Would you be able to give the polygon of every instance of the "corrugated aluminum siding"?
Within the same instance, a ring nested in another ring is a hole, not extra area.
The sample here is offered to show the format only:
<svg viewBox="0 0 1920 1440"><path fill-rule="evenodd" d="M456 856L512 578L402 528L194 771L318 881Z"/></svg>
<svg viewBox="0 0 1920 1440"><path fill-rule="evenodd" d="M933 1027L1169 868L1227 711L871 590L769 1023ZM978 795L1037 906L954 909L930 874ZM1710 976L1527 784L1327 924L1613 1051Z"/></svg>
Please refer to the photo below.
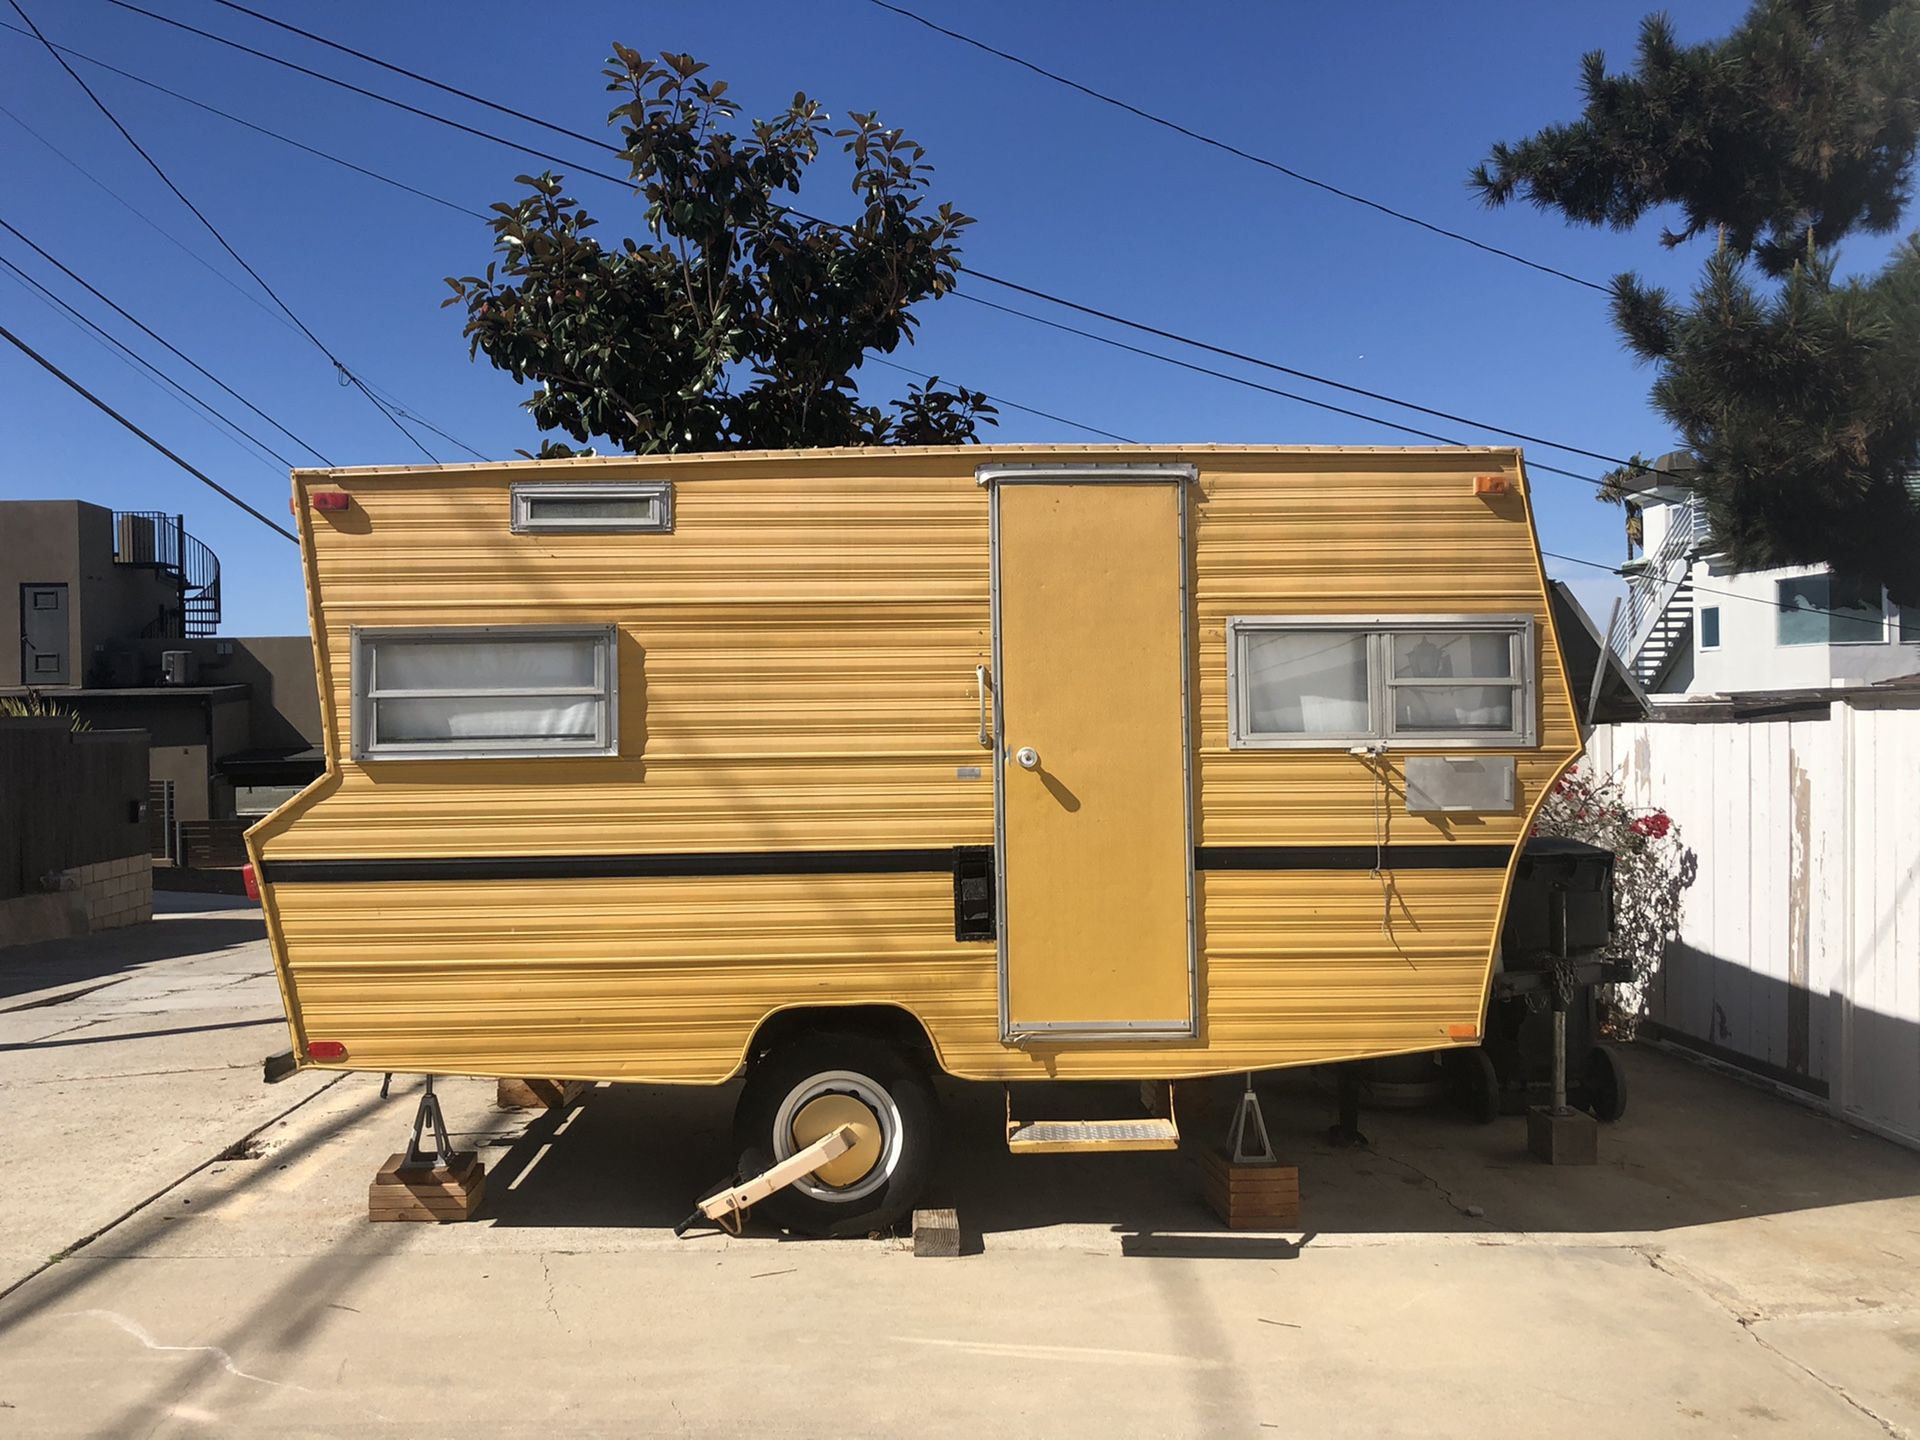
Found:
<svg viewBox="0 0 1920 1440"><path fill-rule="evenodd" d="M1379 797L1367 766L1343 753L1227 750L1225 624L1232 614L1528 612L1539 626L1541 747L1519 755L1521 811L1506 817L1414 817L1400 807L1397 757L1385 812L1388 843L1513 844L1542 789L1577 752L1574 724L1523 496L1475 499L1471 475L1520 469L1513 451L1057 450L995 448L565 462L544 468L555 479L670 477L676 485L674 534L511 535L507 486L535 466L312 473L296 476L331 762L327 778L253 832L257 861L926 847L992 843L991 757L978 745L974 667L989 661L988 498L972 474L979 462L1184 461L1200 467L1192 511L1199 844L1373 844ZM998 1041L994 945L953 941L951 883L942 875L270 884L268 918L299 1036L340 1039L356 1067L695 1082L725 1078L765 1014L792 1005L894 1003L921 1017L950 1071L969 1076L1140 1076L1217 1071L1431 1048L1480 1016L1506 875L1486 870L1403 872L1382 882L1362 871L1201 874L1202 1035L1198 1043L1015 1049ZM367 763L347 759L351 626L609 623L619 626L621 754L617 758ZM307 488L347 489L354 508L337 516L310 512Z"/></svg>

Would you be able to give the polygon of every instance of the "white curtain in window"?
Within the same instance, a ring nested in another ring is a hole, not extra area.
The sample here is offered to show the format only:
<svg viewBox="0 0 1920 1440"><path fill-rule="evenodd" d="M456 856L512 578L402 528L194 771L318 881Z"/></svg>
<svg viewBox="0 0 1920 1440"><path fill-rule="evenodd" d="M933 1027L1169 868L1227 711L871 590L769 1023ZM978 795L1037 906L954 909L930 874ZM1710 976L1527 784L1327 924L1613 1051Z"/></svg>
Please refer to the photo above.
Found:
<svg viewBox="0 0 1920 1440"><path fill-rule="evenodd" d="M601 702L597 697L479 696L377 699L377 734L381 744L430 744L469 740L512 741L573 741L592 744L597 738Z"/></svg>
<svg viewBox="0 0 1920 1440"><path fill-rule="evenodd" d="M1359 632L1294 630L1246 632L1242 638L1247 730L1251 734L1363 734L1370 730L1367 639Z"/></svg>
<svg viewBox="0 0 1920 1440"><path fill-rule="evenodd" d="M1478 731L1511 731L1514 727L1514 688L1503 685L1421 685L1397 687L1393 690L1396 733Z"/></svg>

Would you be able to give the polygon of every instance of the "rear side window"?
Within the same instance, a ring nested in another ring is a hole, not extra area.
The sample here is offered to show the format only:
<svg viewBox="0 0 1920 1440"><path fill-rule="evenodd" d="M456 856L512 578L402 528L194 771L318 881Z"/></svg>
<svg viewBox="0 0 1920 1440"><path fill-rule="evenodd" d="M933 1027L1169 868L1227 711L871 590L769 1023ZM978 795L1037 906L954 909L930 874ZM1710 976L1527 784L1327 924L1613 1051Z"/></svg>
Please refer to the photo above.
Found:
<svg viewBox="0 0 1920 1440"><path fill-rule="evenodd" d="M438 630L355 630L353 637L353 753L355 759L479 758L617 754L617 671L614 627L458 627Z"/></svg>
<svg viewBox="0 0 1920 1440"><path fill-rule="evenodd" d="M558 484L552 483L520 483L511 488L511 529L514 533L667 532L672 530L672 491L670 481Z"/></svg>

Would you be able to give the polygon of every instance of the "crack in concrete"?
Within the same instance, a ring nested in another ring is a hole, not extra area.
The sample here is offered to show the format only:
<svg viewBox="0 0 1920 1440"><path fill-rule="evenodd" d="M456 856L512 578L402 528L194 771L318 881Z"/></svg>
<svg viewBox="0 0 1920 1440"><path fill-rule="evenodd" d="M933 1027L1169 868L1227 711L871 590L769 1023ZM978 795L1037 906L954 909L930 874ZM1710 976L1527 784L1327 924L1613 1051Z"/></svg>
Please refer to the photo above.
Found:
<svg viewBox="0 0 1920 1440"><path fill-rule="evenodd" d="M1376 1144L1370 1141L1367 1148L1376 1157L1399 1167L1416 1176L1437 1192L1446 1203L1464 1218L1475 1221L1488 1230L1496 1228L1485 1216L1483 1207L1462 1202L1450 1188L1440 1182L1435 1176L1409 1161L1384 1151ZM1521 1234L1525 1232L1513 1231L1509 1233Z"/></svg>
<svg viewBox="0 0 1920 1440"><path fill-rule="evenodd" d="M1637 1253L1657 1272L1677 1282L1725 1312L1744 1333L1768 1353L1803 1374L1878 1426L1895 1440L1911 1440L1911 1432L1876 1412L1841 1385L1771 1342L1754 1327L1772 1318L1763 1309L1736 1304L1720 1288L1651 1245L1634 1245L1627 1247Z"/></svg>
<svg viewBox="0 0 1920 1440"><path fill-rule="evenodd" d="M548 1253L542 1251L539 1256L544 1284L543 1304L558 1326L565 1334L567 1330L566 1323L559 1313L555 1302L556 1288Z"/></svg>

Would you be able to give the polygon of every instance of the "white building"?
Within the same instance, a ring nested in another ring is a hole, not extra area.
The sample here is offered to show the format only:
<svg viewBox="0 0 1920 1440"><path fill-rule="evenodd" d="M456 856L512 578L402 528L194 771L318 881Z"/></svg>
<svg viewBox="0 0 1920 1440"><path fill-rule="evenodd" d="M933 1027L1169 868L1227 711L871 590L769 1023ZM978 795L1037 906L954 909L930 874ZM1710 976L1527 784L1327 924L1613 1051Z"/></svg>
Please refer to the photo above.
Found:
<svg viewBox="0 0 1920 1440"><path fill-rule="evenodd" d="M1649 477L1633 496L1642 516L1642 556L1626 565L1629 593L1612 637L1614 646L1651 697L1657 700L1856 686L1920 673L1920 609L1893 605L1886 593L1815 565L1742 572L1713 552L1703 504L1686 489L1657 483L1658 475ZM1692 458L1680 452L1653 462L1657 471L1690 468Z"/></svg>

